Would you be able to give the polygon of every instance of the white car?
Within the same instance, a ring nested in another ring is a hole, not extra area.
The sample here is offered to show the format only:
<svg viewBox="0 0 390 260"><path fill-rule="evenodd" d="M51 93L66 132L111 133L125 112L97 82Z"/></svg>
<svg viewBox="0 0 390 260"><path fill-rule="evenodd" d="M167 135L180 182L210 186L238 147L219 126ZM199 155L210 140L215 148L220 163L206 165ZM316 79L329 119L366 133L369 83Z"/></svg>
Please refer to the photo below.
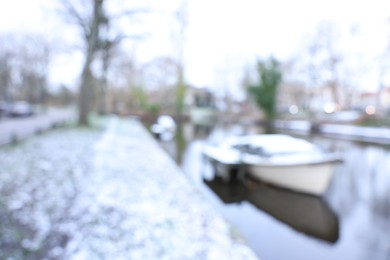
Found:
<svg viewBox="0 0 390 260"><path fill-rule="evenodd" d="M9 107L8 103L4 101L0 101L0 117L3 116L7 116L9 111Z"/></svg>
<svg viewBox="0 0 390 260"><path fill-rule="evenodd" d="M28 102L22 101L19 101L12 103L10 107L9 114L12 117L20 117L29 116L33 115L33 111L31 106Z"/></svg>

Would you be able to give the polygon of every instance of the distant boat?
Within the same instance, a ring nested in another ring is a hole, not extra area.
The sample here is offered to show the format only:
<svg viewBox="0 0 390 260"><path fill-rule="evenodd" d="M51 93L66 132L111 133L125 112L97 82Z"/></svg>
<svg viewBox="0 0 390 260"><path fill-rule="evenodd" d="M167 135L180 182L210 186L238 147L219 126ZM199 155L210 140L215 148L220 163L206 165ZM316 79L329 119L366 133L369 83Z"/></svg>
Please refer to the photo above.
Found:
<svg viewBox="0 0 390 260"><path fill-rule="evenodd" d="M169 140L173 138L175 134L176 130L176 124L174 120L171 116L166 115L162 115L157 118L156 123L151 126L151 131L158 139L165 140Z"/></svg>
<svg viewBox="0 0 390 260"><path fill-rule="evenodd" d="M236 182L226 184L219 178L215 178L210 180L203 180L206 185L216 194L219 196L224 203L239 203L243 201L248 201L259 209L267 213L276 219L288 225L298 231L310 236L324 240L333 243L339 239L339 222L337 216L327 204L324 200L319 197L292 191L254 182L246 179L245 184Z"/></svg>
<svg viewBox="0 0 390 260"><path fill-rule="evenodd" d="M333 174L334 167L338 162L342 161L342 156L338 153L327 153L322 151L315 145L305 140L286 135L278 134L269 135L264 134L262 135L252 135L237 137L227 140L221 146L208 146L204 147L203 154L211 163L217 175L228 181L232 176L237 175L248 174L254 178L267 183L301 192L318 195L322 195L327 189Z"/></svg>

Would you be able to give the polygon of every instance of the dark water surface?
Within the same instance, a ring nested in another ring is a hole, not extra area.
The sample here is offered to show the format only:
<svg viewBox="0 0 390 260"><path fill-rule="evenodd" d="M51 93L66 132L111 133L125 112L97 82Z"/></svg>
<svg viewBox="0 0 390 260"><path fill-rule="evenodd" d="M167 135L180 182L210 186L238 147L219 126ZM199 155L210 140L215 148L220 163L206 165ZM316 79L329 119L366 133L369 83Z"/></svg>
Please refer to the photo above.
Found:
<svg viewBox="0 0 390 260"><path fill-rule="evenodd" d="M390 259L390 147L348 141L317 136L299 136L313 142L326 150L339 151L345 155L345 161L336 167L330 187L322 198L301 194L249 181L243 184L239 183L226 185L217 180L213 180L210 168L202 162L201 151L204 143L217 143L232 135L261 133L262 129L251 126L223 125L213 127L187 124L179 126L176 138L170 141L160 141L161 145L173 156L189 177L221 214L227 220L238 230L261 259Z"/></svg>

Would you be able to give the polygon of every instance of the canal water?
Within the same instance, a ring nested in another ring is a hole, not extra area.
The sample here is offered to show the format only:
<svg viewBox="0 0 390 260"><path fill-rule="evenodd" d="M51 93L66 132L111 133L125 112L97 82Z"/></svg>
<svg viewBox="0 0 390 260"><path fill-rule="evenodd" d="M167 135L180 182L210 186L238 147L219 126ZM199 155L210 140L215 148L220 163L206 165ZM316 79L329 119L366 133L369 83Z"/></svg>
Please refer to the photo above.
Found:
<svg viewBox="0 0 390 260"><path fill-rule="evenodd" d="M298 136L315 143L326 150L343 152L345 161L336 167L332 181L326 193L320 198L293 192L253 182L225 184L213 178L211 170L204 162L201 155L202 147L208 143L218 143L233 135L263 133L262 129L256 126L220 125L214 127L188 124L179 126L175 139L160 141L161 145L177 162L190 179L210 202L247 242L261 259L380 259L390 259L390 147L328 138L321 136Z"/></svg>

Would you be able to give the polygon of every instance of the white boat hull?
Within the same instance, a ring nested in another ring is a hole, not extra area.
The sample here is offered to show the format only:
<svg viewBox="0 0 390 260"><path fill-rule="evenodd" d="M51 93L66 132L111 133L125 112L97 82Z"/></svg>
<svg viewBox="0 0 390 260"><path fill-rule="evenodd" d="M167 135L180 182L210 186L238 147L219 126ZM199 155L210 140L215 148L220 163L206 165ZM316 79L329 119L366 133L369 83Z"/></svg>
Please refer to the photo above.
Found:
<svg viewBox="0 0 390 260"><path fill-rule="evenodd" d="M321 195L325 192L332 177L335 163L333 162L327 162L328 163L281 166L270 166L252 165L248 165L249 174L253 177L261 181L297 191L317 195Z"/></svg>
<svg viewBox="0 0 390 260"><path fill-rule="evenodd" d="M322 195L327 189L329 183L332 178L335 165L342 161L342 155L338 153L326 153L322 151L314 145L304 140L282 135L255 135L239 137L231 141L226 142L218 147L205 147L204 154L209 160L213 162L216 173L229 180L230 169L236 170L242 177L242 173L246 173L261 181L285 188L300 192L317 195Z"/></svg>

